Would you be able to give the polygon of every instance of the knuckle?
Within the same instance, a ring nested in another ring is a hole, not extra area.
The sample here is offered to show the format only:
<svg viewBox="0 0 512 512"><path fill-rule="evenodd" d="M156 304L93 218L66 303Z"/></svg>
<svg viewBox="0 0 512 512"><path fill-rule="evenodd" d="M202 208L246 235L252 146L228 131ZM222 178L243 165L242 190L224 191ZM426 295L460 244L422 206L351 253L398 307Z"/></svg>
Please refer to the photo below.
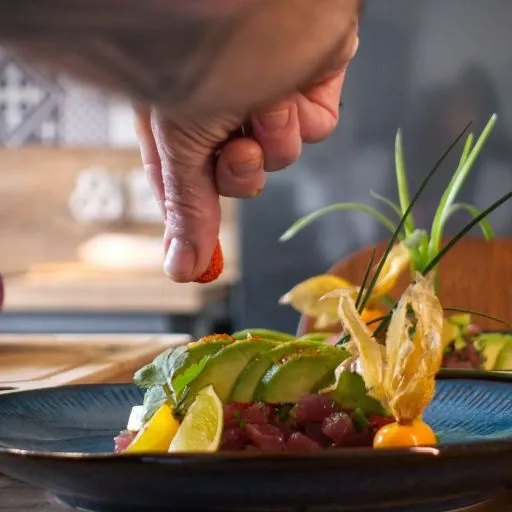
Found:
<svg viewBox="0 0 512 512"><path fill-rule="evenodd" d="M337 114L326 113L326 114L319 123L315 126L311 127L303 132L303 141L307 143L316 143L323 142L332 135L338 124L339 120L339 116Z"/></svg>
<svg viewBox="0 0 512 512"><path fill-rule="evenodd" d="M284 169L296 162L299 158L301 154L300 148L294 148L280 154L273 155L270 157L266 158L265 166L265 170L270 172Z"/></svg>
<svg viewBox="0 0 512 512"><path fill-rule="evenodd" d="M177 186L176 182L172 188L166 187L166 195L164 203L167 214L167 221L170 227L175 231L181 231L189 228L191 224L201 224L208 223L213 213L210 208L206 208L203 194L195 187L181 183Z"/></svg>

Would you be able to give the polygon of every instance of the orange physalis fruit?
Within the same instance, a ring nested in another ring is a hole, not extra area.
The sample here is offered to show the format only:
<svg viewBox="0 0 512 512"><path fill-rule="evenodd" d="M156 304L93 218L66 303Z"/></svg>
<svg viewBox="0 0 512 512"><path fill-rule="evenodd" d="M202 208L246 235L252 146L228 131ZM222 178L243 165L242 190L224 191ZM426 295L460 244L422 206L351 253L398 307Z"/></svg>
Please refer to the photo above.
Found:
<svg viewBox="0 0 512 512"><path fill-rule="evenodd" d="M369 309L365 308L361 314L361 318L364 323L368 324L370 331L374 331L379 325L379 322L375 321L385 316L386 312L376 309Z"/></svg>
<svg viewBox="0 0 512 512"><path fill-rule="evenodd" d="M218 240L213 253L209 264L207 269L195 282L204 284L205 283L209 283L217 279L221 274L223 270L224 262L222 249L219 240Z"/></svg>
<svg viewBox="0 0 512 512"><path fill-rule="evenodd" d="M386 425L379 430L375 435L373 444L374 448L393 448L425 446L433 445L437 444L436 436L432 429L425 423L419 420L416 420L409 424L404 424L394 423Z"/></svg>

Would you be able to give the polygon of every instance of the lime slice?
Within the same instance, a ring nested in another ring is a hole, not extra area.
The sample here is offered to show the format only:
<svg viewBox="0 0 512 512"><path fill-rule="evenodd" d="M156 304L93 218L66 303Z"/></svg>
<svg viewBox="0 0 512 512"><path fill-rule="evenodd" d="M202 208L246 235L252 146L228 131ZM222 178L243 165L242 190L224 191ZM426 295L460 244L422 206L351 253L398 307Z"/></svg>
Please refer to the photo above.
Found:
<svg viewBox="0 0 512 512"><path fill-rule="evenodd" d="M172 440L179 428L179 422L174 418L171 406L167 402L161 405L161 406L149 421L137 435L126 450L126 453L145 453L149 452L166 453Z"/></svg>
<svg viewBox="0 0 512 512"><path fill-rule="evenodd" d="M190 407L177 432L169 447L169 452L212 452L218 450L220 444L224 424L223 405L221 401L215 392L213 386L210 385L199 391L195 400Z"/></svg>

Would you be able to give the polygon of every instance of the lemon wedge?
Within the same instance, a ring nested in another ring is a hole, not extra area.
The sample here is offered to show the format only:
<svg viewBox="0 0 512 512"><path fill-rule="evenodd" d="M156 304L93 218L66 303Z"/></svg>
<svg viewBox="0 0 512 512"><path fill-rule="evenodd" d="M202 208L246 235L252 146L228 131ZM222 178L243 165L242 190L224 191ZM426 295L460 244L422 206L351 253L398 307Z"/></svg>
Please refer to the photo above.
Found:
<svg viewBox="0 0 512 512"><path fill-rule="evenodd" d="M169 447L169 452L212 452L217 451L220 445L224 424L223 404L215 392L214 388L210 385L202 389L197 395L197 397L190 407Z"/></svg>
<svg viewBox="0 0 512 512"><path fill-rule="evenodd" d="M179 428L179 422L174 418L172 408L168 403L164 403L147 423L140 431L126 450L126 453L137 453L158 452L167 453L170 444Z"/></svg>

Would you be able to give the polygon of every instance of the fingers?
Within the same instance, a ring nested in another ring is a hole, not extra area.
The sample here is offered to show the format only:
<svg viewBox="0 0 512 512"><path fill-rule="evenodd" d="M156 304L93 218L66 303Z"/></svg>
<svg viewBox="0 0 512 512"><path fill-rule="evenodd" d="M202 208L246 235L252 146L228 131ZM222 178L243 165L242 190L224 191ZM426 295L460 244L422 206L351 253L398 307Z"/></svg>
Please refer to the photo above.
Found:
<svg viewBox="0 0 512 512"><path fill-rule="evenodd" d="M263 111L251 116L252 127L254 136L256 140L260 145L265 155L265 171L271 171L278 170L288 166L298 159L302 150L302 144L300 132L299 119L297 104L295 98L291 98L277 104L270 109Z"/></svg>
<svg viewBox="0 0 512 512"><path fill-rule="evenodd" d="M166 216L164 201L165 197L160 156L159 156L152 130L150 114L149 110L139 108L134 110L134 126L138 138L143 166L151 188L158 203L164 220Z"/></svg>
<svg viewBox="0 0 512 512"><path fill-rule="evenodd" d="M332 77L328 78L313 88L305 94L299 95L297 100L301 139L306 143L317 143L323 141L331 135L337 126L339 119L339 109L341 93L345 77L345 69Z"/></svg>
<svg viewBox="0 0 512 512"><path fill-rule="evenodd" d="M215 174L217 189L219 194L226 197L241 198L255 197L263 188L265 183L264 162L264 157L262 148L256 141L246 138L240 138L227 143L222 150L217 162Z"/></svg>
<svg viewBox="0 0 512 512"><path fill-rule="evenodd" d="M337 69L325 76L322 81L312 87L297 98L302 141L306 143L317 143L323 141L331 135L339 122L340 100L348 66L357 53L359 46L359 38L356 29L350 38L349 42L344 46L344 51L340 53L341 60Z"/></svg>
<svg viewBox="0 0 512 512"><path fill-rule="evenodd" d="M161 164L165 202L165 209L167 213L164 245L166 252L163 268L165 273L176 282L190 282L198 278L207 268L218 238L220 223L220 204L213 171L211 157L214 148L209 146L207 140L201 137L199 128L179 126L157 114L153 114L151 121L156 146Z"/></svg>

